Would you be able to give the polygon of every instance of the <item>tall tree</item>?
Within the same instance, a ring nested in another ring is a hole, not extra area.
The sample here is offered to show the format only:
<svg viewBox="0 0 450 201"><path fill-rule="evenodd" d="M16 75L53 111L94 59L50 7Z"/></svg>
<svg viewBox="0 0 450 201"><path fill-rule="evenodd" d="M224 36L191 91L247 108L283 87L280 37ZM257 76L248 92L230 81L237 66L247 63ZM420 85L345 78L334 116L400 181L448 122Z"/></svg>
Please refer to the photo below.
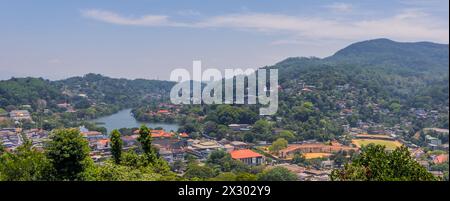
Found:
<svg viewBox="0 0 450 201"><path fill-rule="evenodd" d="M55 179L60 180L83 180L83 172L91 165L92 161L89 156L89 151L88 142L80 134L79 129L62 129L58 130L54 130L50 136L51 140L46 148L47 151L46 154L49 159L55 170Z"/></svg>
<svg viewBox="0 0 450 201"><path fill-rule="evenodd" d="M158 158L155 153L155 151L153 147L152 146L152 137L150 131L150 129L144 125L143 124L139 130L139 135L138 140L141 144L142 149L147 160L147 162L152 163L152 164L156 162Z"/></svg>
<svg viewBox="0 0 450 201"><path fill-rule="evenodd" d="M268 148L270 152L278 154L280 150L281 150L287 147L288 145L288 141L283 138L278 138L277 140L273 142L271 146L268 147L270 148Z"/></svg>
<svg viewBox="0 0 450 201"><path fill-rule="evenodd" d="M17 148L14 152L6 152L0 156L0 180L7 181L33 181L46 180L50 179L49 177L49 173L51 170L51 165L48 160L43 153L39 152L32 148L31 143L25 143Z"/></svg>
<svg viewBox="0 0 450 201"><path fill-rule="evenodd" d="M144 153L148 154L152 153L152 140L150 132L150 130L147 126L143 125L142 125L139 130L139 135L138 140L141 144L142 149Z"/></svg>
<svg viewBox="0 0 450 201"><path fill-rule="evenodd" d="M110 139L111 143L111 151L114 161L116 164L120 164L121 160L121 158L123 142L121 138L121 133L116 129L112 131Z"/></svg>
<svg viewBox="0 0 450 201"><path fill-rule="evenodd" d="M436 180L436 178L422 166L412 158L410 153L407 148L403 146L398 148L391 152L385 150L385 146L370 144L368 146L363 148L361 153L352 163L346 164L344 168L340 170L334 170L330 176L332 180L344 180L342 181L350 180L373 181L421 181Z"/></svg>

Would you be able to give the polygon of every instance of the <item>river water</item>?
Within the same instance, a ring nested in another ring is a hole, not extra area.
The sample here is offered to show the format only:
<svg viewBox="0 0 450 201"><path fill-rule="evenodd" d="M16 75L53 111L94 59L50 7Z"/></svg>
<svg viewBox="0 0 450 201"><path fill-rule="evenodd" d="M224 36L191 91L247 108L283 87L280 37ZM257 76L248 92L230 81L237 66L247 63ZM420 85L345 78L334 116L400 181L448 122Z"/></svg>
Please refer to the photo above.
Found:
<svg viewBox="0 0 450 201"><path fill-rule="evenodd" d="M99 123L99 126L102 126L106 128L108 133L115 129L126 128L132 128L139 127L143 124L144 124L151 128L155 128L160 127L167 131L177 131L179 127L179 125L175 123L158 123L140 122L138 121L132 116L131 109L125 109L111 115L103 117L93 120L93 122Z"/></svg>

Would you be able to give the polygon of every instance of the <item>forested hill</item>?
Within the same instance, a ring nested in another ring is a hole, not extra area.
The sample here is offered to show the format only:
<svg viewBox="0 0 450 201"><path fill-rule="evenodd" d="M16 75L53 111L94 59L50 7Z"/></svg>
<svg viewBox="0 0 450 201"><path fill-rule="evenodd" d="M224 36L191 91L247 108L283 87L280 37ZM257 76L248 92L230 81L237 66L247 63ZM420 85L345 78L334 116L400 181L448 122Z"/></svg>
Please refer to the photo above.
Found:
<svg viewBox="0 0 450 201"><path fill-rule="evenodd" d="M449 81L449 46L445 45L426 42L410 43L400 43L385 39L376 39L353 44L324 59L316 58L289 58L270 67L279 69L279 82L281 86L279 114L284 117L283 124L289 128L300 133L307 133L311 130L318 130L323 126L323 122L328 122L332 130L336 130L338 126L346 124L354 125L356 120L366 122L394 125L405 125L412 121L414 126L419 127L433 126L442 127L448 127ZM421 120L416 118L415 113L418 109L428 111L438 111L439 115L433 120ZM322 135L319 133L309 133L311 137Z"/></svg>
<svg viewBox="0 0 450 201"><path fill-rule="evenodd" d="M135 80L112 78L107 77L97 74L88 74L82 77L74 77L55 82L68 94L72 93L85 94L92 99L99 100L108 104L119 104L129 106L131 106L146 97L151 97L155 98L164 96L168 97L170 90L174 84L174 82L154 80L136 79Z"/></svg>
<svg viewBox="0 0 450 201"><path fill-rule="evenodd" d="M445 44L439 44L427 42L407 43L402 43L393 41L386 39L376 39L352 44L329 57L323 59L317 58L307 58L301 57L289 58L269 68L278 68L280 72L279 76L282 83L298 82L300 80L314 82L327 88L355 81L366 86L371 82L377 80L386 87L392 86L402 89L400 93L413 92L414 87L420 86L419 88L436 85L448 86L449 68L449 46ZM407 87L408 91L403 90Z"/></svg>
<svg viewBox="0 0 450 201"><path fill-rule="evenodd" d="M417 71L422 72L448 72L449 60L449 48L448 44L439 44L427 42L405 43L407 42L397 42L387 39L377 39L355 43L337 52L332 56L325 59L325 61L363 65L369 67L373 66L384 67L387 69L408 70L411 72Z"/></svg>
<svg viewBox="0 0 450 201"><path fill-rule="evenodd" d="M65 102L70 103L78 109L85 109L92 105L105 104L111 106L116 106L117 109L136 105L145 98L160 98L168 94L174 83L167 81L137 79L133 80L112 78L103 76L98 74L88 74L81 77L74 77L57 81L51 81L40 78L12 78L8 80L0 81L0 108L18 108L23 105L31 105L33 109L38 109L40 103L46 105L42 107L53 108L57 108L56 105Z"/></svg>

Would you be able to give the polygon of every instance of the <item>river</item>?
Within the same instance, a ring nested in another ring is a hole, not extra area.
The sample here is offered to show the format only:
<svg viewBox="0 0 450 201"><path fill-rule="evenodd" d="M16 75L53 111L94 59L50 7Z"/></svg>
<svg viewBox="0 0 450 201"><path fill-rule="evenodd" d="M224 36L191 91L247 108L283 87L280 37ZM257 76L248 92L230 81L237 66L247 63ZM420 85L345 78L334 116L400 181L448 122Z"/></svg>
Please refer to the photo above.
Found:
<svg viewBox="0 0 450 201"><path fill-rule="evenodd" d="M177 131L179 127L179 125L175 123L158 123L140 122L138 121L132 116L131 109L126 109L118 112L114 114L96 119L91 121L98 123L99 123L99 126L102 126L106 128L108 133L115 129L126 128L132 128L139 127L143 124L144 124L151 128L155 128L160 127L167 131Z"/></svg>

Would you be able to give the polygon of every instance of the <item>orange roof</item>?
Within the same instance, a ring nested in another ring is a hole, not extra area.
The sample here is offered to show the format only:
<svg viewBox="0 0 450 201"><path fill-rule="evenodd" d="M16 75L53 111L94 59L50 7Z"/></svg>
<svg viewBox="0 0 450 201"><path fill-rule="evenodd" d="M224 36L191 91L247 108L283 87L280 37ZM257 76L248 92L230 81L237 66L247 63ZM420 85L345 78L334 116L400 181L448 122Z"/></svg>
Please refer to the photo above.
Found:
<svg viewBox="0 0 450 201"><path fill-rule="evenodd" d="M169 113L169 111L167 110L159 110L158 113Z"/></svg>
<svg viewBox="0 0 450 201"><path fill-rule="evenodd" d="M263 157L262 155L251 150L247 149L243 149L241 150L235 150L230 152L232 158L235 159L254 158L257 157Z"/></svg>
<svg viewBox="0 0 450 201"><path fill-rule="evenodd" d="M446 154L442 154L437 156L436 156L433 161L435 164L440 164L444 163L448 161L448 155Z"/></svg>
<svg viewBox="0 0 450 201"><path fill-rule="evenodd" d="M180 133L179 136L185 138L189 137L189 135L187 133L183 132L184 133Z"/></svg>
<svg viewBox="0 0 450 201"><path fill-rule="evenodd" d="M172 137L173 134L171 133L166 132L163 130L151 130L151 136L154 138L161 138L165 137L168 138Z"/></svg>
<svg viewBox="0 0 450 201"><path fill-rule="evenodd" d="M108 139L102 139L97 141L99 142L97 143L104 144L105 144L105 145L109 143L111 141Z"/></svg>

